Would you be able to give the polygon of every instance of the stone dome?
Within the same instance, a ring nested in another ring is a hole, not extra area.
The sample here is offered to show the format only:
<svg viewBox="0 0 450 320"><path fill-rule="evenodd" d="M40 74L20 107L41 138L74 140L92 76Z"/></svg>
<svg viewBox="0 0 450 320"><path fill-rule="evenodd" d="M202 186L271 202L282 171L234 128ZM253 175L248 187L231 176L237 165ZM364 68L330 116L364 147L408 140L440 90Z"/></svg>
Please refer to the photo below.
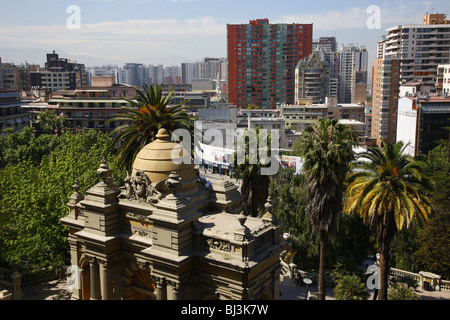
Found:
<svg viewBox="0 0 450 320"><path fill-rule="evenodd" d="M183 184L182 189L196 184L197 179L195 174L194 165L190 159L190 152L180 144L170 140L170 136L166 129L162 128L158 132L154 141L146 145L137 155L132 167L132 175L134 176L137 171L143 171L148 177L153 184L154 184L166 178L174 171L179 175ZM189 159L189 163L180 163L182 158L186 157Z"/></svg>

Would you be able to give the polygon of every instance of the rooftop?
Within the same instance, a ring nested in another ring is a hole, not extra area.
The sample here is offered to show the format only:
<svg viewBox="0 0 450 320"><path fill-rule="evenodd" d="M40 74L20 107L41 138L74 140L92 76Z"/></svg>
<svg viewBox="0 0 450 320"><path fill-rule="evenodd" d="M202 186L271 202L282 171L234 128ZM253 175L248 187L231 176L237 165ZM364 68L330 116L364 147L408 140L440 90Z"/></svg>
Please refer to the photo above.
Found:
<svg viewBox="0 0 450 320"><path fill-rule="evenodd" d="M232 241L234 240L234 234L236 230L240 225L237 214L221 213L216 214L208 215L199 218L197 228L202 231L204 236L208 236L225 240ZM261 219L252 217L248 217L244 225L249 229L251 234L254 235L267 228Z"/></svg>

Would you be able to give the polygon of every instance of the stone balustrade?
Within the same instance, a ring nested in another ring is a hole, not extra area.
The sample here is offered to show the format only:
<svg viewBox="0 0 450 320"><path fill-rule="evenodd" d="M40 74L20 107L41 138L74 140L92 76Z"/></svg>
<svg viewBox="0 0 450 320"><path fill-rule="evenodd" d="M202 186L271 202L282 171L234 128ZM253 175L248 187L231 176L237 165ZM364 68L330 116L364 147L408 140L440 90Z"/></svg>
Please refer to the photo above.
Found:
<svg viewBox="0 0 450 320"><path fill-rule="evenodd" d="M396 279L409 278L415 280L424 290L424 283L427 282L430 284L429 290L441 290L450 291L450 280L442 280L440 276L431 273L425 272L415 273L399 269L394 268L390 268L390 272L389 276ZM282 273L289 276L291 279L295 280L299 274L302 278L306 278L317 279L317 274L304 271L298 270L296 265L292 263L288 264L280 258L280 262L282 267ZM327 276L327 286L332 284L332 278L329 276Z"/></svg>

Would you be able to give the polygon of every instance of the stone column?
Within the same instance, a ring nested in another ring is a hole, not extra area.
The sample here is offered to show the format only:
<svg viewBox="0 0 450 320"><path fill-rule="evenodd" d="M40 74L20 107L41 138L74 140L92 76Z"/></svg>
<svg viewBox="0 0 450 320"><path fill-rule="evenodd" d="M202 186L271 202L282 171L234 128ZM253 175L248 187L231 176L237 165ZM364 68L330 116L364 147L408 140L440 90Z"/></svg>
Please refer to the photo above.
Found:
<svg viewBox="0 0 450 320"><path fill-rule="evenodd" d="M71 277L73 287L72 291L71 300L80 300L82 292L81 290L82 284L81 285L82 279L82 274L83 270L78 267L78 260L79 260L77 244L76 240L73 235L69 235L68 239L70 250L71 260L70 273L68 273L68 277Z"/></svg>
<svg viewBox="0 0 450 320"><path fill-rule="evenodd" d="M112 293L111 277L110 276L111 264L106 261L102 261L101 272L102 270L101 283L101 296L102 300L113 300Z"/></svg>
<svg viewBox="0 0 450 320"><path fill-rule="evenodd" d="M182 292L182 288L180 283L179 282L171 281L172 293L173 300L181 300Z"/></svg>
<svg viewBox="0 0 450 320"><path fill-rule="evenodd" d="M273 279L273 299L276 300L280 300L280 276L281 268L277 268L273 273L272 275Z"/></svg>
<svg viewBox="0 0 450 320"><path fill-rule="evenodd" d="M93 257L89 259L90 263L90 299L93 300L99 300L101 299L100 286L100 281L99 266L96 258L93 258Z"/></svg>
<svg viewBox="0 0 450 320"><path fill-rule="evenodd" d="M165 278L159 277L155 277L155 281L157 285L157 300L167 300L167 287L166 283Z"/></svg>

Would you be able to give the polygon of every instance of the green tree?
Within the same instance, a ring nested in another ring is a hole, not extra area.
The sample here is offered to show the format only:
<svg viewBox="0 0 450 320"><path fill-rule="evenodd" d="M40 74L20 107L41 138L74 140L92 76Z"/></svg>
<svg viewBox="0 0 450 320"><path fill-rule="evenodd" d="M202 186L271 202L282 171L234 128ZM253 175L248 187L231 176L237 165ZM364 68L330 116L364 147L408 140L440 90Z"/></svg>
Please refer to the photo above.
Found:
<svg viewBox="0 0 450 320"><path fill-rule="evenodd" d="M170 134L176 129L185 129L190 130L192 117L186 112L184 102L173 106L169 106L170 101L174 98L174 91L164 94L162 89L162 85L145 85L142 91L136 88L136 99L131 99L121 98L130 104L130 107L122 106L122 112L117 114L106 122L124 122L124 124L115 128L109 135L114 138L111 143L111 150L117 146L116 160L121 168L130 170L137 154L143 147L154 140L157 133L160 128L166 128Z"/></svg>
<svg viewBox="0 0 450 320"><path fill-rule="evenodd" d="M354 153L352 149L357 143L357 134L350 126L340 124L337 119L319 119L315 125L306 128L294 145L293 150L295 155L301 156L304 160L303 169L306 179L308 194L308 202L307 211L311 218L313 233L318 235L320 239L319 287L318 300L325 300L325 267L328 236L336 231L336 218L342 207L343 188L350 162L354 159Z"/></svg>
<svg viewBox="0 0 450 320"><path fill-rule="evenodd" d="M39 166L28 160L20 161L16 166L8 166L0 172L0 259L5 263L14 263L25 269L37 270L43 267L55 267L67 265L69 256L67 238L67 231L58 220L67 214L67 203L73 191L74 180L78 178L82 193L99 181L96 172L103 157L107 157L110 164L113 160L113 156L109 154L108 149L110 140L105 134L91 130L85 130L78 134L66 133L59 137L59 147L49 154L44 156ZM112 165L113 173L117 183L124 178L124 173Z"/></svg>
<svg viewBox="0 0 450 320"><path fill-rule="evenodd" d="M330 235L330 247L332 248L327 255L327 261L328 265L334 265L338 263L342 264L347 270L354 272L360 269L362 262L366 259L369 254L375 254L375 242L367 225L363 222L362 218L356 215L347 215L340 211L337 216L337 225L336 232L332 235Z"/></svg>
<svg viewBox="0 0 450 320"><path fill-rule="evenodd" d="M57 136L44 134L36 137L32 128L28 127L24 127L21 132L15 132L9 128L4 131L5 135L0 135L0 169L9 166L16 166L20 161L30 160L35 166L39 165L43 157L51 152L58 147L58 140Z"/></svg>
<svg viewBox="0 0 450 320"><path fill-rule="evenodd" d="M272 201L274 212L281 227L282 233L290 233L294 248L297 252L294 258L294 262L300 270L314 272L319 264L319 244L318 237L311 234L312 229L310 219L306 212L306 208L308 201L308 197L305 178L303 174L295 174L292 169L280 168L277 174L271 178L271 182L269 191ZM336 233L330 236L330 250L328 250L326 265L342 264L349 270L355 271L359 269L362 261L370 254L374 253L374 242L369 229L358 215L344 215L341 211L337 218L337 224Z"/></svg>
<svg viewBox="0 0 450 320"><path fill-rule="evenodd" d="M418 232L418 236L416 240L417 246L417 250L414 256L423 271L424 270L438 274L444 279L450 279L450 214L447 212L439 211L435 211L432 217L427 222L423 228Z"/></svg>
<svg viewBox="0 0 450 320"><path fill-rule="evenodd" d="M38 116L38 120L32 124L32 125L35 130L36 137L43 134L60 135L67 131L68 127L68 122L67 117L63 115L59 115L53 110L48 110L41 112Z"/></svg>
<svg viewBox="0 0 450 320"><path fill-rule="evenodd" d="M415 253L418 249L417 237L422 227L420 223L414 218L409 228L404 228L396 233L393 240L391 245L390 264L393 267L404 270L412 272L419 272L420 266L416 258ZM424 224L428 224L428 221Z"/></svg>
<svg viewBox="0 0 450 320"><path fill-rule="evenodd" d="M305 178L303 174L294 174L294 170L290 168L280 168L277 174L271 177L269 192L271 197L274 211L283 233L289 233L291 236L293 248L297 252L294 258L294 262L300 270L313 271L316 269L319 262L319 245L317 237L312 236L310 219L306 213L306 208L308 200L308 195L306 191Z"/></svg>
<svg viewBox="0 0 450 320"><path fill-rule="evenodd" d="M445 144L439 146L431 150L426 159L426 175L430 177L435 184L435 188L430 193L430 198L433 210L433 214L423 227L418 230L415 240L415 247L416 251L414 257L420 268L440 275L445 279L450 279L450 235L448 231L450 228L450 175L448 174L450 149L445 140Z"/></svg>
<svg viewBox="0 0 450 320"><path fill-rule="evenodd" d="M358 155L358 159L363 159L367 161L358 161L355 166L355 171L349 178L350 183L347 189L347 199L344 206L345 213L358 213L369 226L376 236L379 248L380 258L380 292L378 300L387 300L390 247L395 234L405 226L409 227L415 214L420 223L429 217L431 210L431 205L428 197L420 193L417 186L427 189L431 189L431 183L424 175L422 157L413 158L404 154L405 147L401 141L395 144L384 141L384 149L369 147L367 151Z"/></svg>

